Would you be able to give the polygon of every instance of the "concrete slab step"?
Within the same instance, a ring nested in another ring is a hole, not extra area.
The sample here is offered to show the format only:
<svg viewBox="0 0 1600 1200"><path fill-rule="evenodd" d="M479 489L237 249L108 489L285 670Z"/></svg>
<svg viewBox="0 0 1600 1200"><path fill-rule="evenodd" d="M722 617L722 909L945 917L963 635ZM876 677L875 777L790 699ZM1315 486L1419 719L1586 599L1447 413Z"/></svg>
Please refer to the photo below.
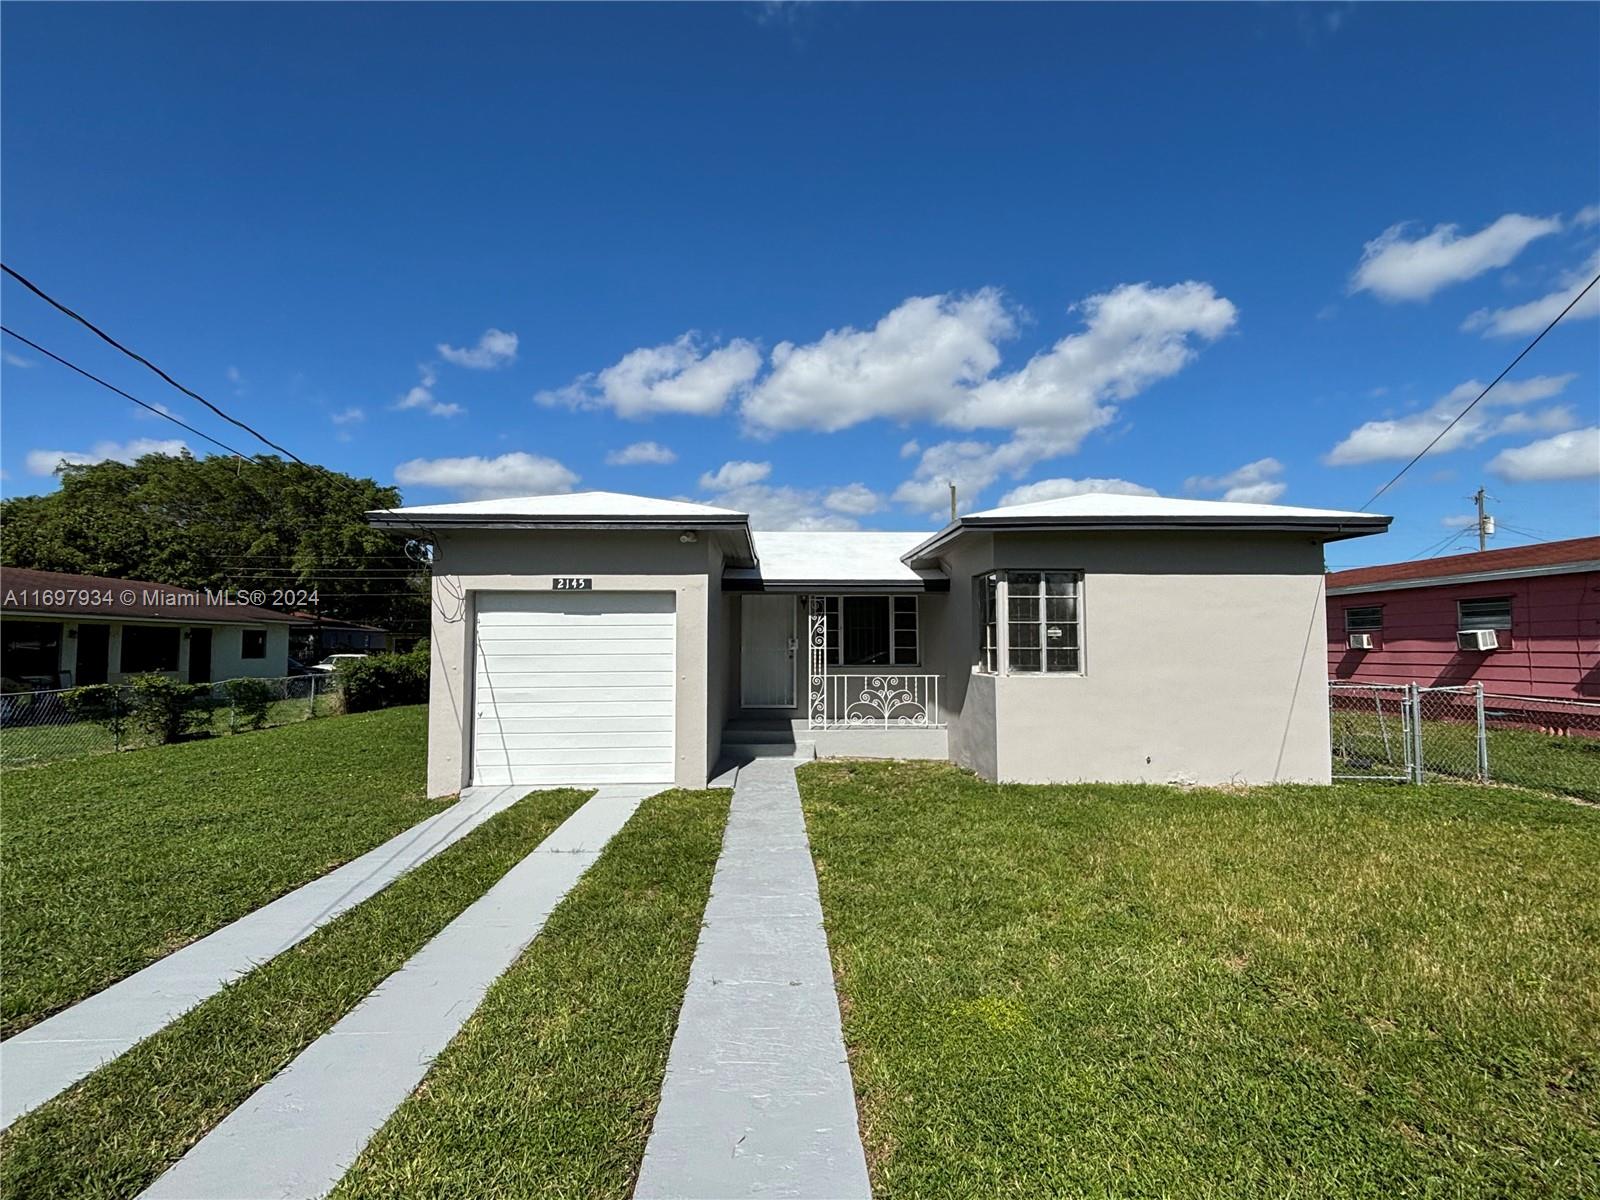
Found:
<svg viewBox="0 0 1600 1200"><path fill-rule="evenodd" d="M737 760L773 757L794 757L811 760L816 758L815 742L797 739L791 742L738 742L724 741L721 750L722 757Z"/></svg>

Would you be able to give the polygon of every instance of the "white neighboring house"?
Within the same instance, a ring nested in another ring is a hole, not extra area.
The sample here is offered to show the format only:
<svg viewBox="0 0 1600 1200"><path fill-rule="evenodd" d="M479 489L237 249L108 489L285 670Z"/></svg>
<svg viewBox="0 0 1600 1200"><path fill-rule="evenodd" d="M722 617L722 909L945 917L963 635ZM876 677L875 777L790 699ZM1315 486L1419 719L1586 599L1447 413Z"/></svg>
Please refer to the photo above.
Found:
<svg viewBox="0 0 1600 1200"><path fill-rule="evenodd" d="M388 509L368 514L373 525L434 540L429 795L449 794L470 783L706 783L724 759L797 745L820 755L949 759L995 781L1328 781L1330 772L1323 622L1323 543L1385 531L1390 517L1284 506L1093 494L971 513L934 532L753 532L746 514L713 506L601 492Z"/></svg>
<svg viewBox="0 0 1600 1200"><path fill-rule="evenodd" d="M201 592L158 583L6 567L0 569L0 671L5 678L4 690L62 688L104 682L119 683L134 674L156 672L184 682L208 682L241 677L281 677L287 675L289 615L265 608L219 602Z"/></svg>

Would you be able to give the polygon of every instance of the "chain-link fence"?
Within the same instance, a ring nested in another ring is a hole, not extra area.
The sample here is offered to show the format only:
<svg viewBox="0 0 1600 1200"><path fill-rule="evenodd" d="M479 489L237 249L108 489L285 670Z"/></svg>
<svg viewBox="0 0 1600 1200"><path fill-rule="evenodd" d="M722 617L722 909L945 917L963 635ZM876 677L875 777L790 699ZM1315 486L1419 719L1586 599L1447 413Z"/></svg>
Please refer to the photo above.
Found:
<svg viewBox="0 0 1600 1200"><path fill-rule="evenodd" d="M184 695L176 715L161 716L153 702L142 701L137 687L124 685L0 694L0 767L11 768L142 747L182 738L228 735L293 723L340 712L340 698L333 678L321 672L303 676L227 680L209 684L207 692Z"/></svg>
<svg viewBox="0 0 1600 1200"><path fill-rule="evenodd" d="M1333 774L1336 779L1396 780L1417 783L1452 780L1494 781L1600 801L1600 703L1487 694L1480 685L1425 687L1416 684L1380 685L1332 681L1329 686Z"/></svg>

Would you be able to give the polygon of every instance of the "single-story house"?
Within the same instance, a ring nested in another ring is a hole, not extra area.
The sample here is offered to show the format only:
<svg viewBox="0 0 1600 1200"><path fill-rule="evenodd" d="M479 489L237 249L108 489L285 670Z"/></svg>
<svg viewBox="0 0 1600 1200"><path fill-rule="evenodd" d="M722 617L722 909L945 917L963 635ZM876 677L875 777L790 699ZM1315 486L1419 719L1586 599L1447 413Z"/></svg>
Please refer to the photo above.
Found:
<svg viewBox="0 0 1600 1200"><path fill-rule="evenodd" d="M107 682L117 683L134 674L157 672L185 682L206 682L246 676L279 677L287 675L289 617L285 613L232 601L228 596L152 582L4 567L0 569L0 667L4 677L3 691L52 689Z"/></svg>
<svg viewBox="0 0 1600 1200"><path fill-rule="evenodd" d="M1334 679L1359 683L1446 686L1481 683L1488 693L1544 699L1600 700L1600 537L1587 537L1347 570L1328 575L1328 671Z"/></svg>
<svg viewBox="0 0 1600 1200"><path fill-rule="evenodd" d="M725 759L796 741L822 755L950 759L996 781L1326 781L1331 777L1323 629L1323 543L1385 531L1389 517L1283 506L1094 494L968 513L936 532L754 532L745 513L684 501L593 492L388 509L368 514L374 525L434 542L428 793L437 797L472 784L662 782L700 788Z"/></svg>
<svg viewBox="0 0 1600 1200"><path fill-rule="evenodd" d="M381 627L343 620L309 611L290 612L290 650L303 663L316 663L333 653L379 653L392 648L390 634Z"/></svg>

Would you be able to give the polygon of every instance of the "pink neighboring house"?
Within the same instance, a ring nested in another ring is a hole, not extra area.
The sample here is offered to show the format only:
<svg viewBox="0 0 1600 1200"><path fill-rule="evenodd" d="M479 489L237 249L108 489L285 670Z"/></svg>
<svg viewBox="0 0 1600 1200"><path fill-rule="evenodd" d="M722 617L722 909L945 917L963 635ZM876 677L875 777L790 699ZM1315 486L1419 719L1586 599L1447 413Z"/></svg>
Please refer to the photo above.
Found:
<svg viewBox="0 0 1600 1200"><path fill-rule="evenodd" d="M1329 667L1331 679L1364 683L1419 683L1425 686L1482 683L1487 692L1515 696L1600 701L1600 536L1334 572L1327 575ZM1491 630L1498 647L1490 650L1462 648L1476 630Z"/></svg>

